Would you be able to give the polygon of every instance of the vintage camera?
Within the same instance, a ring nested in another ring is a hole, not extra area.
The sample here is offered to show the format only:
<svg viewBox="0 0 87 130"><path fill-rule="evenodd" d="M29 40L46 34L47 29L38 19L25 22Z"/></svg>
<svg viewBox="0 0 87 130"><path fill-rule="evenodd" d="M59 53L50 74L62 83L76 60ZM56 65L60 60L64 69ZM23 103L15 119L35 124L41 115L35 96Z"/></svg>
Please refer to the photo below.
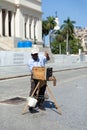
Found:
<svg viewBox="0 0 87 130"><path fill-rule="evenodd" d="M51 67L47 68L46 73L46 78L48 81L50 76L51 78L53 74L53 69L54 68Z"/></svg>
<svg viewBox="0 0 87 130"><path fill-rule="evenodd" d="M52 77L53 69L51 67L47 68L43 67L33 67L33 68L32 72L33 76L34 79L45 80L49 80L49 77Z"/></svg>

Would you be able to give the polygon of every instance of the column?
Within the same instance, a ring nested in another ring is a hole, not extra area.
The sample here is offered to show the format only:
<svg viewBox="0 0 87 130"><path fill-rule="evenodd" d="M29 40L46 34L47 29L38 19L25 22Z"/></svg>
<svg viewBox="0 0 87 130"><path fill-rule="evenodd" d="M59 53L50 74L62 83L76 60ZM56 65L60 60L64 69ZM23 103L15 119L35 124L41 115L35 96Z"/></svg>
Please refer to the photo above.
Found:
<svg viewBox="0 0 87 130"><path fill-rule="evenodd" d="M31 39L35 40L34 39L34 19L32 17L31 28Z"/></svg>
<svg viewBox="0 0 87 130"><path fill-rule="evenodd" d="M28 17L26 24L26 37L29 38L29 19Z"/></svg>
<svg viewBox="0 0 87 130"><path fill-rule="evenodd" d="M0 36L2 36L2 29L3 25L2 20L2 10L0 8Z"/></svg>
<svg viewBox="0 0 87 130"><path fill-rule="evenodd" d="M38 39L38 18L36 21L35 27L35 31L36 39Z"/></svg>
<svg viewBox="0 0 87 130"><path fill-rule="evenodd" d="M20 37L20 10L18 5L15 16L15 35L16 37ZM24 31L24 30L23 29L23 31ZM22 33L23 33L23 32L22 31Z"/></svg>
<svg viewBox="0 0 87 130"><path fill-rule="evenodd" d="M31 39L31 25L32 21L31 17L29 17L29 39Z"/></svg>
<svg viewBox="0 0 87 130"><path fill-rule="evenodd" d="M8 17L8 11L6 9L6 13L5 24L5 35L8 36L9 36L9 30Z"/></svg>
<svg viewBox="0 0 87 130"><path fill-rule="evenodd" d="M14 37L15 32L14 34L15 29L14 31L15 26L14 17L14 12L12 12L12 16L11 25L11 36Z"/></svg>
<svg viewBox="0 0 87 130"><path fill-rule="evenodd" d="M42 42L42 23L40 18L38 21L38 40Z"/></svg>
<svg viewBox="0 0 87 130"><path fill-rule="evenodd" d="M36 43L36 32L35 32L36 20L34 18L34 43Z"/></svg>

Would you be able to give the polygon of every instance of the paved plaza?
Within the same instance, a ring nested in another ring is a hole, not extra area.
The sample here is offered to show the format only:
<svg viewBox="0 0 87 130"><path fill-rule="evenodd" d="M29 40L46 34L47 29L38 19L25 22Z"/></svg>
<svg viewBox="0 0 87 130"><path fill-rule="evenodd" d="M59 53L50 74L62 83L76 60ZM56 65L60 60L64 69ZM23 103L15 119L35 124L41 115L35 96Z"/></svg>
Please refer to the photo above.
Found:
<svg viewBox="0 0 87 130"><path fill-rule="evenodd" d="M87 64L86 62L82 63L70 64L58 64L50 63L45 66L52 66L53 68L53 73L57 80L57 84L54 88L52 82L48 82L48 85L52 91L60 108L62 112L62 115L59 114L54 105L54 103L48 91L47 92L50 98L45 101L45 103L46 111L42 111L38 110L38 112L33 114L29 113L28 109L26 110L27 114L22 115L22 111L26 103L26 101L25 101L18 103L0 103L0 130L51 130L87 130L87 122L86 124L87 118L87 102L86 104L87 98L87 70ZM28 96L30 89L30 78L27 66L10 66L6 67L0 67L0 101L3 101L9 99L15 98L22 97L26 99ZM16 77L14 78L10 78L12 77ZM22 75L23 77L20 76Z"/></svg>

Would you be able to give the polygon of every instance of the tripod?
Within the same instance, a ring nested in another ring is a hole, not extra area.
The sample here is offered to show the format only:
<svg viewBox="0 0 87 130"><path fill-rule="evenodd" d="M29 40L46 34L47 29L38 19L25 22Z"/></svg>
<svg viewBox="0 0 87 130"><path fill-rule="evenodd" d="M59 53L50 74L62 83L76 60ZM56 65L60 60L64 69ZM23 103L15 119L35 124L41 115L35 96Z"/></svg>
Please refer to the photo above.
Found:
<svg viewBox="0 0 87 130"><path fill-rule="evenodd" d="M34 70L33 72L34 76L32 76L36 79L40 78L39 79L38 82L33 92L32 93L31 97L33 97L35 92L36 92L36 90L39 92L41 86L43 86L46 81L46 78L43 78L46 76L43 76L45 74L43 70L43 74L43 75L38 75L38 73L36 71L38 70L35 66L35 72ZM46 87L54 103L56 107L56 109L57 109L59 114L62 115L62 113L58 104L51 90L48 85ZM28 102L27 102L22 112L22 114L25 114L26 112L26 110L28 106ZM52 77L51 78L50 76L49 81L53 81L54 86L56 81L56 80L54 76ZM39 71L40 73L43 68L40 67L39 69L40 69ZM46 69L44 69L44 70L45 70ZM38 95L37 94L37 96L38 96ZM41 74L42 74L42 73L41 73Z"/></svg>

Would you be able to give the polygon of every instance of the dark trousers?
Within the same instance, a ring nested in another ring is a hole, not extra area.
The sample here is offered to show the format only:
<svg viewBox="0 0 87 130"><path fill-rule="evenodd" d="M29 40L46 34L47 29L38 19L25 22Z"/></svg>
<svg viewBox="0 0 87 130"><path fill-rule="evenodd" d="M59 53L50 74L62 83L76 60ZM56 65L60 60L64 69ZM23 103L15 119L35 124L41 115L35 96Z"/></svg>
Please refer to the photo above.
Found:
<svg viewBox="0 0 87 130"><path fill-rule="evenodd" d="M38 100L38 105L40 105L43 104L44 101L44 94L45 94L45 90L46 90L46 81L45 84L43 86L39 87L39 91L37 92L37 89L36 92L34 94L35 97L37 97ZM30 90L30 93L29 96L31 96L36 86L39 81L40 80L34 79L31 77L31 90ZM39 96L37 97L37 95ZM38 93L38 94L37 94Z"/></svg>

